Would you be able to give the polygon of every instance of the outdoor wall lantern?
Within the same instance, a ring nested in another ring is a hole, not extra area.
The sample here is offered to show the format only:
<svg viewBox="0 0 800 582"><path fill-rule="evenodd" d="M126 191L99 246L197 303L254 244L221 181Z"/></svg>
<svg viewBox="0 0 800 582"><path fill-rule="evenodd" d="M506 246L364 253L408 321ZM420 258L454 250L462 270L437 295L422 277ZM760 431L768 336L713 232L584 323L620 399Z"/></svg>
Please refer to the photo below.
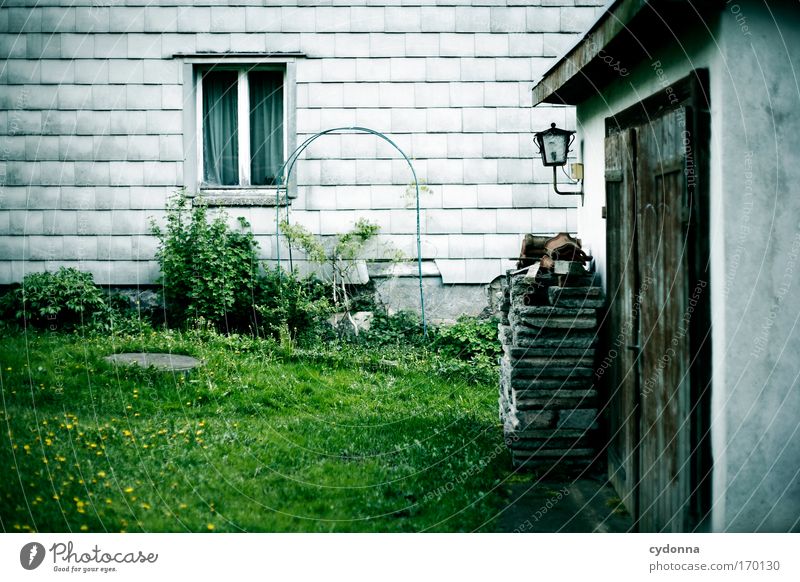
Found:
<svg viewBox="0 0 800 582"><path fill-rule="evenodd" d="M581 205L583 205L583 164L573 164L573 176L581 185L580 191L561 191L557 185L557 167L566 166L569 150L575 138L575 131L570 131L557 128L555 123L551 123L551 127L546 130L534 133L534 140L539 150L544 166L553 168L553 187L555 192L560 195L581 195Z"/></svg>

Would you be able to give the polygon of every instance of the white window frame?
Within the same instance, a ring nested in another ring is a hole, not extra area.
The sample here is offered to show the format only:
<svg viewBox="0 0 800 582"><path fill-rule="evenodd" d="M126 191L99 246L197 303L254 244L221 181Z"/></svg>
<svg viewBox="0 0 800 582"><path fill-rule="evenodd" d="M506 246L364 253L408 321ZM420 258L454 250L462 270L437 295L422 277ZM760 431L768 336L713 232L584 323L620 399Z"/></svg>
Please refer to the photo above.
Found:
<svg viewBox="0 0 800 582"><path fill-rule="evenodd" d="M303 55L275 57L224 55L191 55L184 57L185 78L192 80L184 87L184 108L185 186L189 191L202 195L211 203L222 205L271 205L284 203L285 190L281 191L281 200L277 199L275 185L251 185L249 81L248 73L254 70L283 70L283 154L284 160L296 145L296 126L295 61ZM238 158L239 184L226 186L205 184L204 177L203 134L203 97L202 74L210 70L234 70L238 72L237 87ZM289 180L288 193L290 198L297 197L296 179L293 175Z"/></svg>

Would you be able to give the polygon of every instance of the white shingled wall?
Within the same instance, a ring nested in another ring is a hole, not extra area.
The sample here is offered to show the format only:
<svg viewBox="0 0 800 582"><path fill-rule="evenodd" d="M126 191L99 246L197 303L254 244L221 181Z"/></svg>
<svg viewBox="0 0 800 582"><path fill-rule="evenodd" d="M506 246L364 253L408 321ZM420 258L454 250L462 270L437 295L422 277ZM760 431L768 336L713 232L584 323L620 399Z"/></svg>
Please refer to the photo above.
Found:
<svg viewBox="0 0 800 582"><path fill-rule="evenodd" d="M232 52L297 52L295 117L298 143L314 132L336 126L360 124L388 134L413 160L418 174L431 188L422 198L423 258L434 262L446 283L486 283L501 273L518 251L522 234L575 231L575 199L555 195L547 184L551 176L534 157L531 132L555 123L574 126L571 110L531 108L530 87L593 20L602 0L547 0L524 2L483 0L322 2L234 0L227 2L167 0L154 7L151 2L78 0L65 8L59 0L8 1L0 11L0 224L0 284L19 281L26 272L69 265L93 272L99 282L123 285L152 283L159 273L153 259L156 243L148 233L148 219L162 217L166 198L197 172L185 168L184 119L184 65L175 53ZM317 140L297 167L298 196L292 203L292 219L323 235L341 232L363 215L382 226L382 237L415 258L415 216L405 192L411 176L396 152L373 136L333 135ZM266 260L274 257L274 207L236 208L227 211L251 219Z"/></svg>

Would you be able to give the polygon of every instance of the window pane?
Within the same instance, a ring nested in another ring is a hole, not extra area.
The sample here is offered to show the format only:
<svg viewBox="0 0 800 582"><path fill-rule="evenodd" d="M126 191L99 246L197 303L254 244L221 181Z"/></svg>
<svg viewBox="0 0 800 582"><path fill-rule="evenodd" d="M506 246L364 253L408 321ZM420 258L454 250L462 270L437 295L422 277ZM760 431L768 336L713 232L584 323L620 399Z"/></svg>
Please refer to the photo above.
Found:
<svg viewBox="0 0 800 582"><path fill-rule="evenodd" d="M239 184L238 169L238 133L237 110L238 106L237 87L238 74L234 71L216 71L203 74L203 138L204 180L207 184L220 185L235 185Z"/></svg>
<svg viewBox="0 0 800 582"><path fill-rule="evenodd" d="M255 185L270 185L275 183L275 177L283 162L283 93L282 89L283 75L281 71L254 71L249 74L250 115L251 183Z"/></svg>

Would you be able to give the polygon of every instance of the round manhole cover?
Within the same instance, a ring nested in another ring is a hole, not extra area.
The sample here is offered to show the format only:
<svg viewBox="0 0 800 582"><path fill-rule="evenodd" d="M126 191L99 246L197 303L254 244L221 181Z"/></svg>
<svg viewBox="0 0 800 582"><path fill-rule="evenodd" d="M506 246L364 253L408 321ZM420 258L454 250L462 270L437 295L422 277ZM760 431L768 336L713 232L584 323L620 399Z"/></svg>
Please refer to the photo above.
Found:
<svg viewBox="0 0 800 582"><path fill-rule="evenodd" d="M167 371L185 372L202 365L202 361L190 356L165 353L123 353L112 355L104 358L113 364L124 365L134 364L144 367L152 367L158 370Z"/></svg>

